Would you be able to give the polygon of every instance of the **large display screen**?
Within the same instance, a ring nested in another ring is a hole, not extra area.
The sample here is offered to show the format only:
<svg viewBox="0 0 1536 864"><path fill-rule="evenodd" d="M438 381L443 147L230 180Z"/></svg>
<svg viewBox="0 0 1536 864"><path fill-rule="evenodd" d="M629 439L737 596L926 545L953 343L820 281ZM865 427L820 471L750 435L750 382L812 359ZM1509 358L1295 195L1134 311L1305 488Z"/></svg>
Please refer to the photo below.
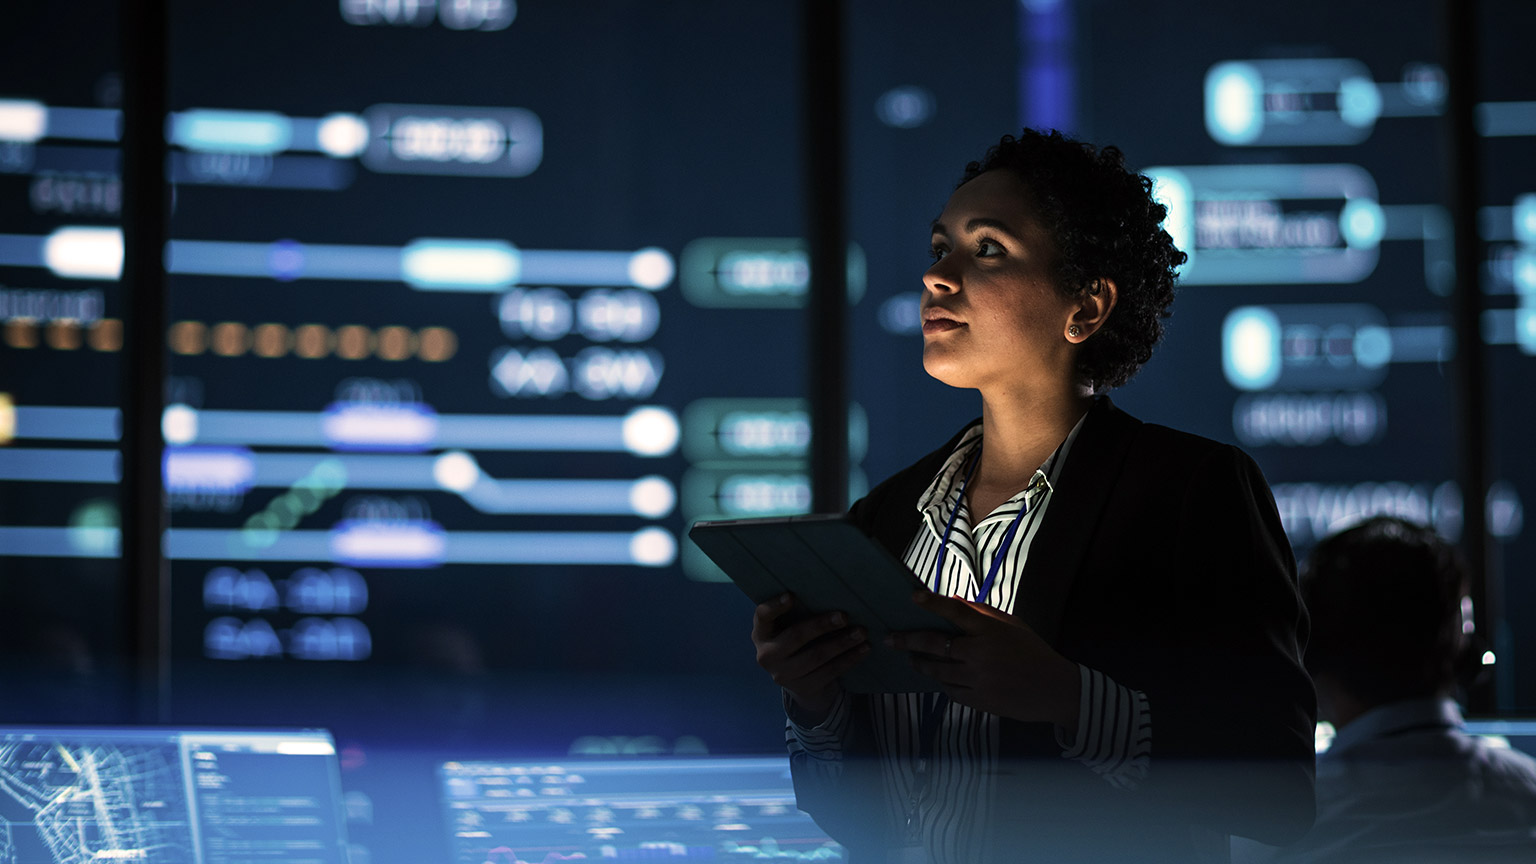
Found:
<svg viewBox="0 0 1536 864"><path fill-rule="evenodd" d="M172 296L166 414L175 709L205 721L322 711L326 722L466 727L501 740L514 726L531 746L568 747L573 729L530 706L555 706L580 732L701 736L713 749L777 747L778 698L750 661L750 605L683 536L691 520L801 512L809 508L805 293L808 281L799 175L798 15L783 4L607 4L579 15L555 5L502 2L402 4L345 3L232 9L173 3L171 161L176 197L166 258ZM972 144L1013 123L1011 98L935 100L964 86L958 70L913 69L906 38L853 26L859 176L894 177L920 164L934 181L913 207L903 178L886 201L854 199L857 214L887 215L898 200L901 229L849 247L849 301L857 315L876 308L874 282L916 278L892 263L921 248L932 201ZM867 489L867 407L850 404L851 492ZM1014 34L1001 32L991 66L1011 94ZM285 697L253 708L239 694L281 687ZM904 339L901 378L920 377Z"/></svg>
<svg viewBox="0 0 1536 864"><path fill-rule="evenodd" d="M1449 540L1461 540L1465 492L1458 482L1459 394L1451 364L1458 351L1484 351L1493 371L1492 484L1486 495L1487 523L1509 589L1493 620L1499 706L1506 710L1536 700L1531 676L1519 674L1529 660L1529 553L1521 503L1531 495L1529 416L1519 380L1535 352L1520 275L1527 258L1531 180L1528 162L1536 87L1511 35L1534 20L1528 5L1481 4L1477 119L1486 181L1477 204L1480 229L1489 254L1480 278L1486 302L1481 345L1457 345L1451 303L1455 280L1446 170L1447 77L1437 3L1398 5L1391 26L1377 11L1346 4L1246 4L1240 19L1208 7L1175 14L1135 3L1077 4L1073 22L1082 54L1077 104L1080 129L1090 139L1119 144L1153 179L1170 213L1167 227L1188 254L1165 345L1119 400L1143 417L1241 445L1255 456L1271 483L1289 539L1300 557L1325 536L1370 515L1390 514L1430 524Z"/></svg>
<svg viewBox="0 0 1536 864"><path fill-rule="evenodd" d="M105 722L122 714L125 622L119 609L126 592L118 559L123 295L116 282L122 252L116 225L121 213L119 80L116 4L95 2L82 4L23 4L0 13L0 52L8 58L0 74L0 686L6 694L0 714L11 719L57 722Z"/></svg>
<svg viewBox="0 0 1536 864"><path fill-rule="evenodd" d="M171 183L164 474L170 518L172 716L179 722L328 724L345 733L459 737L564 753L589 736L643 744L645 754L778 748L778 692L752 665L748 603L683 537L692 519L801 513L809 507L807 394L835 370L808 370L798 12L780 2L555 4L489 0L286 2L241 5L171 2L169 161ZM934 448L980 411L975 393L950 390L922 373L917 312L931 224L968 160L1020 124L1052 125L1125 151L1170 207L1169 229L1190 254L1165 345L1116 401L1140 417L1244 446L1265 469L1296 551L1361 515L1396 512L1459 538L1465 491L1457 486L1451 245L1440 144L1447 86L1433 3L1411 4L1384 29L1377 13L1342 4L1154 7L1131 3L981 0L934 19L931 3L847 3L851 496ZM119 645L116 486L119 477L117 88L109 2L95 16L16 11L3 37L25 63L0 78L0 422L0 542L2 639L66 669L99 668ZM1523 504L1533 482L1522 377L1532 357L1536 184L1527 165L1534 96L1516 37L1531 11L1503 2L1485 10L1479 116L1484 139L1485 343L1494 395L1489 522L1508 578L1496 643L1502 707L1536 704L1533 678L1516 674L1532 639Z"/></svg>

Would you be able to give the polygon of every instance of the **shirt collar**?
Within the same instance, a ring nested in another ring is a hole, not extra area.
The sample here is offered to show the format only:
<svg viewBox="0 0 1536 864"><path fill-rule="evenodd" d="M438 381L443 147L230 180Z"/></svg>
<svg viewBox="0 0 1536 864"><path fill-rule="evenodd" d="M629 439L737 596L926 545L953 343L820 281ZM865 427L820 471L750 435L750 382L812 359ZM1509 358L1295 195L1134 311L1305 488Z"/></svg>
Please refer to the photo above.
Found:
<svg viewBox="0 0 1536 864"><path fill-rule="evenodd" d="M978 422L967 429L926 490L918 499L917 508L929 526L935 533L941 532L952 510L958 505L962 484L972 456L981 444L983 424ZM1031 496L1035 503L1054 490L1071 447L1075 441L1087 417L1086 411L1061 443L1037 470L1024 490L1009 500L1016 500L1021 496Z"/></svg>
<svg viewBox="0 0 1536 864"><path fill-rule="evenodd" d="M1431 727L1462 728L1464 721L1459 706L1450 698L1430 698L1393 702L1368 710L1337 731L1328 753L1337 755L1368 741L1415 729Z"/></svg>

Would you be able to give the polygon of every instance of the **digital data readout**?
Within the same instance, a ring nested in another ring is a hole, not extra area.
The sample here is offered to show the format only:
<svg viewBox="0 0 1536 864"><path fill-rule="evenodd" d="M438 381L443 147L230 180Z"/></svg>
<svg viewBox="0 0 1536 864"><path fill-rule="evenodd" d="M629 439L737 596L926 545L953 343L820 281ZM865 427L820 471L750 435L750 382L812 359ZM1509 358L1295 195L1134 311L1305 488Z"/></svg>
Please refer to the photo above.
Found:
<svg viewBox="0 0 1536 864"><path fill-rule="evenodd" d="M483 27L454 24L473 4L445 4L406 21L398 4L289 4L242 11L175 4L169 146L177 200L165 257L172 295L165 431L175 652L191 680L218 686L286 664L297 681L320 677L346 692L351 668L421 670L421 676L540 675L528 692L513 677L466 711L489 729L529 698L561 704L566 716L613 717L610 695L590 677L627 675L631 681L727 672L747 686L743 656L720 648L743 642L752 605L682 538L692 520L799 513L810 509L804 300L810 278L802 232L794 9L749 3L728 13L634 3L609 4L599 25L554 6L481 4ZM869 179L918 160L932 168L932 187L900 205L900 231L861 235L847 250L850 309L873 316L875 277L916 285L922 259L930 207L972 147L1012 122L1010 101L960 95L960 71L930 69L916 83L895 48L877 40L854 95L856 131L870 142ZM629 714L641 733L710 735L726 719L676 718L679 685L705 700L698 683L658 684ZM848 406L851 495L868 490L869 414L860 400ZM110 256L118 237L68 226L31 243L67 242L74 268ZM942 90L973 120L940 134L933 100ZM923 379L916 342L902 338L894 384ZM376 697L314 696L340 713L367 714ZM1011 35L999 33L998 73L1012 76ZM873 200L858 212L888 220L890 207Z"/></svg>
<svg viewBox="0 0 1536 864"><path fill-rule="evenodd" d="M652 759L611 762L572 761L556 764L484 762L446 762L439 769L442 798L455 864L525 864L578 858L638 860L846 861L845 852L796 807L787 759L780 756L724 759Z"/></svg>
<svg viewBox="0 0 1536 864"><path fill-rule="evenodd" d="M465 3L288 2L241 10L172 3L167 166L174 204L164 260L170 293L163 431L177 715L233 721L250 717L243 697L289 683L285 697L254 700L262 720L379 717L368 683L345 669L551 675L603 702L581 675L739 673L741 660L716 647L740 641L751 608L709 562L679 542L692 519L792 514L810 509L804 297L809 283L800 194L795 14L777 3L745 4L728 12L613 2L594 20L554 7L482 0ZM32 211L0 227L0 299L8 356L47 358L48 368L7 365L0 387L0 481L29 493L7 497L0 547L5 560L114 565L121 548L116 510L121 416L109 366L122 341L117 289L124 254L116 164L122 122L115 79L101 72L85 88L6 81L0 93L0 167ZM888 298L919 283L929 210L976 147L1014 123L1012 100L973 93L960 71L935 61L911 65L916 37L874 30L858 44L850 128L867 155L854 173L859 239L848 247L849 301L859 328L908 311ZM911 388L927 386L911 331L855 338L860 368L892 370L848 409L851 496L867 490L872 416L879 420L881 475L909 458L920 437L889 447ZM1012 33L987 35L1001 79L1014 76ZM922 195L894 194L885 177L921 164ZM961 414L936 411L901 423L940 436ZM665 713L676 696L660 688L653 707ZM471 722L495 726L490 706Z"/></svg>
<svg viewBox="0 0 1536 864"><path fill-rule="evenodd" d="M719 198L790 166L789 100L748 100L753 131L783 143L782 165L718 170L706 188L677 163L698 157L669 122L673 69L620 26L592 35L577 15L485 3L467 27L470 4L420 6L421 17L376 4L290 4L230 17L181 4L173 27L174 109L167 126L178 199L165 259L172 291L165 474L173 524L165 542L176 588L178 654L219 662L433 663L452 639L466 668L603 669L622 657L704 657L688 637L699 603L722 596L707 571L684 571L679 540L685 520L720 511L785 512L806 507L806 429L798 313L808 277L793 210L770 203L750 219L721 219ZM739 461L685 501L686 452L710 447ZM317 47L280 66L244 67L243 51L283 52L297 33ZM120 241L99 232L76 237L82 260ZM543 646L573 630L591 643L581 652L548 652ZM754 72L759 92L788 66ZM669 149L678 162L643 167Z"/></svg>
<svg viewBox="0 0 1536 864"><path fill-rule="evenodd" d="M119 565L120 393L124 300L116 279L118 266L79 269L38 266L67 258L70 230L116 236L121 207L117 6L103 1L77 4L27 4L0 12L0 53L8 58L0 75L0 683L7 695L2 716L34 722L102 722L112 719L119 687L108 679L119 666L124 622L120 618L123 570Z"/></svg>
<svg viewBox="0 0 1536 864"><path fill-rule="evenodd" d="M1478 127L1488 149L1491 198L1479 202L1479 225L1490 254L1482 275L1487 299L1481 345L1457 345L1449 300L1456 287L1442 139L1448 85L1435 30L1394 30L1393 39L1357 41L1342 35L1372 31L1376 11L1316 4L1257 10L1254 26L1197 39L1194 17L1153 15L1130 4L1115 4L1115 14L1094 15L1090 31L1094 62L1104 64L1081 103L1096 137L1119 144L1140 162L1169 212L1166 227L1187 254L1166 343L1121 399L1143 415L1241 445L1255 455L1270 481L1287 533L1299 556L1325 536L1370 515L1390 514L1433 525L1447 539L1461 540L1466 494L1457 481L1458 407L1450 364L1460 351L1482 351L1496 369L1513 369L1536 353L1521 285L1532 179L1509 156L1536 133L1529 76L1518 74L1511 47L1486 55L1477 107ZM1485 491L1489 533L1512 560L1527 544L1522 503L1530 498L1528 442L1511 440L1498 421L1491 488ZM1504 650L1483 659L1498 666L1505 708L1532 699L1513 687L1521 657ZM1525 606L1504 605L1498 639L1531 626ZM1156 96L1133 83L1137 74L1121 58L1135 55L1140 68L1158 69ZM1483 32L1490 45L1510 43L1507 28Z"/></svg>
<svg viewBox="0 0 1536 864"><path fill-rule="evenodd" d="M152 864L233 864L255 860L307 861L316 864L342 864L347 858L335 748L328 734L316 732L158 730L141 728L0 728L0 859L15 864L79 864L90 861L137 861Z"/></svg>
<svg viewBox="0 0 1536 864"><path fill-rule="evenodd" d="M230 4L172 3L167 168L172 185L164 433L175 709L199 721L438 723L495 730L535 702L581 720L569 733L732 736L777 706L700 720L701 676L745 680L748 603L684 538L691 520L799 513L810 508L808 395L831 370L807 370L797 13L772 1L716 7L613 1L589 13L511 0ZM1347 4L1248 4L1241 29L1207 15L1111 3L978 1L965 7L1001 27L917 27L884 9L848 8L850 495L856 496L940 443L980 411L974 393L950 390L922 373L919 311L930 224L967 162L1021 123L1051 125L1124 151L1168 209L1167 229L1188 255L1165 343L1116 401L1141 417L1244 446L1262 465L1298 556L1335 529L1379 512L1412 518L1460 540L1467 495L1482 495L1507 586L1490 651L1508 707L1534 704L1528 571L1536 559L1523 511L1536 483L1525 385L1536 342L1536 179L1528 165L1536 101L1518 39L1529 5L1500 1L1483 14L1477 118L1487 181L1479 205L1485 310L1481 344L1457 345L1450 308L1457 289L1440 146L1449 84L1434 26L1379 28L1378 12ZM118 628L78 602L119 592L121 273L120 95L109 15L58 44L76 52L0 75L0 326L0 553L6 601L0 645L48 645L58 667L111 654ZM1452 362L1465 351L1484 351L1493 398L1490 489L1460 489ZM25 11L0 36L9 49L59 30L64 12ZM585 728L612 713L613 686L626 688L633 728ZM1432 2L1394 11L1402 20L1437 21ZM385 700L377 685L397 671L402 691Z"/></svg>

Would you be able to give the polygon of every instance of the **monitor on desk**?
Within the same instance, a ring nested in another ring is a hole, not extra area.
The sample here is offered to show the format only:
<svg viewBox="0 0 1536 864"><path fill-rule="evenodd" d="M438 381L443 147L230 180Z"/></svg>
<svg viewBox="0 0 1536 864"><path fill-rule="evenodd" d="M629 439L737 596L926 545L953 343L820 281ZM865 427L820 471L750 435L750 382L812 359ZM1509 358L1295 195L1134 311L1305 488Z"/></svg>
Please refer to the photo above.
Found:
<svg viewBox="0 0 1536 864"><path fill-rule="evenodd" d="M700 860L845 861L844 851L796 807L787 757L770 757L523 762L447 762L440 766L440 782L455 864L534 864L580 857L620 860Z"/></svg>
<svg viewBox="0 0 1536 864"><path fill-rule="evenodd" d="M0 727L0 864L85 864L89 862L130 862L146 864L233 864L261 859L316 864L347 864L347 850L335 745L325 731L178 730L159 728Z"/></svg>

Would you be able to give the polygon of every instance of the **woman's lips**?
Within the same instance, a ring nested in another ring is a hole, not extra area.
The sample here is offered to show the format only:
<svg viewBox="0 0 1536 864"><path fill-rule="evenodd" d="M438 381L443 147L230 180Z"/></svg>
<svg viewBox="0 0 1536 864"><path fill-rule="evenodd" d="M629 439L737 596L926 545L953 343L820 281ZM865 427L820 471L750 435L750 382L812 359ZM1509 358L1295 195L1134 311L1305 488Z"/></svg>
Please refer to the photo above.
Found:
<svg viewBox="0 0 1536 864"><path fill-rule="evenodd" d="M931 318L923 322L922 329L923 334L927 335L944 332L966 326L961 322L947 318Z"/></svg>

